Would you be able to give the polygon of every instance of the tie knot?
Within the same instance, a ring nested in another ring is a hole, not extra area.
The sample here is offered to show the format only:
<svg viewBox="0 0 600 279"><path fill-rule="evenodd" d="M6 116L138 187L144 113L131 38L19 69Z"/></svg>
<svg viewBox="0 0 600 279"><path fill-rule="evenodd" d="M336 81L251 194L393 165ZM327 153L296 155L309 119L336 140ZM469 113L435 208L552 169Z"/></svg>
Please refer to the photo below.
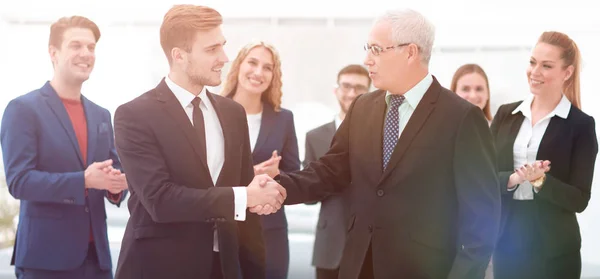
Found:
<svg viewBox="0 0 600 279"><path fill-rule="evenodd" d="M390 95L390 106L393 108L397 108L404 102L405 98L403 95Z"/></svg>
<svg viewBox="0 0 600 279"><path fill-rule="evenodd" d="M199 105L201 101L201 100L199 97L195 97L191 102L195 107L199 107Z"/></svg>

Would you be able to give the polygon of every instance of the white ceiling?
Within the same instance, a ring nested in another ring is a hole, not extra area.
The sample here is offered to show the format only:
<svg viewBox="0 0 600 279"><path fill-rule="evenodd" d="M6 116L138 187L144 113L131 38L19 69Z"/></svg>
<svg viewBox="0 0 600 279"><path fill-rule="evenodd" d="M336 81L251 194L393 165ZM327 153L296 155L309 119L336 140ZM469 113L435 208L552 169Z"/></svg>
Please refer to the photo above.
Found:
<svg viewBox="0 0 600 279"><path fill-rule="evenodd" d="M600 28L600 19L596 19L597 10L593 7L597 1L581 0L454 0L407 0L362 0L354 2L346 0L304 0L300 1L280 0L206 0L202 1L186 1L213 7L220 11L225 18L246 17L347 17L356 18L365 17L370 18L389 8L409 7L421 11L437 24L445 23L478 25L482 23L520 25L535 25L588 26L585 28ZM160 21L165 12L174 4L183 2L172 0L103 0L0 0L0 16L9 21L53 21L59 17L72 14L81 14L100 22L121 21Z"/></svg>

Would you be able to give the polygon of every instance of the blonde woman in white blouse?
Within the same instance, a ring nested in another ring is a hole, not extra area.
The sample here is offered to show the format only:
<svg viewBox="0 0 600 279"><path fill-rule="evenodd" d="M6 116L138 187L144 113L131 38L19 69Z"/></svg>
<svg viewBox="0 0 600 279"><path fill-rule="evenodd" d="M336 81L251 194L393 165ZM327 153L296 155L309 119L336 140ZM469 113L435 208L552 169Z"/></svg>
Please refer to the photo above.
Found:
<svg viewBox="0 0 600 279"><path fill-rule="evenodd" d="M580 56L577 46L567 35L557 32L543 32L532 52L527 73L531 94L523 101L504 105L499 108L491 126L497 152L500 183L503 192L501 231L493 258L494 274L495 279L561 279L580 278L581 268L581 258L580 254L581 240L576 214L585 210L589 200L595 162L598 149L594 119L580 110L579 76Z"/></svg>
<svg viewBox="0 0 600 279"><path fill-rule="evenodd" d="M282 88L280 56L273 46L264 42L249 43L241 49L233 62L225 83L222 94L233 99L244 107L247 117L255 174L268 173L272 178L278 169L284 172L300 170L300 164L298 146L292 112L281 107ZM283 208L272 215L261 216L263 235L266 248L266 279L287 279L289 264L289 242L285 209Z"/></svg>

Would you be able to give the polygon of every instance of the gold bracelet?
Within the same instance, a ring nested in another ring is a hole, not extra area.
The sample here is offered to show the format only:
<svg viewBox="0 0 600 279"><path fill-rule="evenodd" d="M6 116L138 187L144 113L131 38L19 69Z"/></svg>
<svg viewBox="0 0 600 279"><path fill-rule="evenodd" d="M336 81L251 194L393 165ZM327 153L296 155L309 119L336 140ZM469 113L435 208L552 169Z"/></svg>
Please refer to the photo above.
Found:
<svg viewBox="0 0 600 279"><path fill-rule="evenodd" d="M542 186L546 179L546 175L545 174L539 178L535 180L531 181L530 182L533 187L538 188Z"/></svg>

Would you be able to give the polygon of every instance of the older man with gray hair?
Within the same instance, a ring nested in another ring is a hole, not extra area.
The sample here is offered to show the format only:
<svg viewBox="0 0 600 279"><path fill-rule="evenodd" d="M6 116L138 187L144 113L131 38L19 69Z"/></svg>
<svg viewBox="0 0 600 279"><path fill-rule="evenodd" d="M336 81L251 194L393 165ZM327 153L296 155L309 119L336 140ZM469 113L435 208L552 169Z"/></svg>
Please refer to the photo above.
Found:
<svg viewBox="0 0 600 279"><path fill-rule="evenodd" d="M326 195L348 189L351 206L347 229L348 233L340 269L340 278L348 279L365 278L380 278L483 279L498 232L500 220L500 190L496 170L496 158L488 125L482 111L442 86L428 71L434 39L434 26L419 13L411 10L389 11L376 20L368 37L365 62L374 85L379 90L359 96L353 103L334 137L330 151L302 171L277 174L275 178L288 192L286 203L291 204L320 199Z"/></svg>

